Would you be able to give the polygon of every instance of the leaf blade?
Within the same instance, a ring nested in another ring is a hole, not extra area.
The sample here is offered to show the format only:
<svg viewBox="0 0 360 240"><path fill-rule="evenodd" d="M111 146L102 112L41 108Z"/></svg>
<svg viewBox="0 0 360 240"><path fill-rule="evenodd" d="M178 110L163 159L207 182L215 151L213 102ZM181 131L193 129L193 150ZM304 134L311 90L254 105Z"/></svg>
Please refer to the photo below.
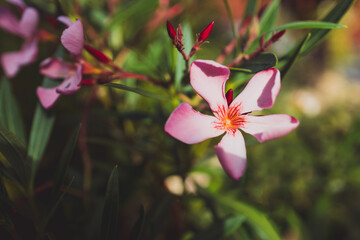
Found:
<svg viewBox="0 0 360 240"><path fill-rule="evenodd" d="M330 29L345 28L346 26L344 25L331 22L315 21L296 21L298 22L293 22L282 25L274 28L268 31L269 32L273 32L291 29L304 29L308 28L313 29Z"/></svg>
<svg viewBox="0 0 360 240"><path fill-rule="evenodd" d="M141 89L137 88L133 88L123 84L113 83L107 83L103 85L114 88L131 92L136 93L143 96L152 98L160 100L166 100L167 98L163 96L161 96L148 92L145 91Z"/></svg>

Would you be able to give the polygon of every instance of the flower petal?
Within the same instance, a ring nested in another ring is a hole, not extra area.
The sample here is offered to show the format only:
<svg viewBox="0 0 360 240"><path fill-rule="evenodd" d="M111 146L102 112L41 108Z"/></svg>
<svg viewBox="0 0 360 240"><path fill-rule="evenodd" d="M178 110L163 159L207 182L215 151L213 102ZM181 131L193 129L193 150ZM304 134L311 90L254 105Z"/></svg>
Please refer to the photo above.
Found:
<svg viewBox="0 0 360 240"><path fill-rule="evenodd" d="M214 122L219 120L213 116L205 115L195 110L187 103L182 103L174 110L168 119L165 125L165 132L177 139L185 143L190 144L198 143L210 138L218 136L224 132L224 131L219 130L214 127Z"/></svg>
<svg viewBox="0 0 360 240"><path fill-rule="evenodd" d="M245 170L246 166L246 151L244 139L240 131L238 130L233 134L225 134L219 144L214 147L220 162L223 168L227 174L235 180L239 180L242 176Z"/></svg>
<svg viewBox="0 0 360 240"><path fill-rule="evenodd" d="M62 84L58 87L57 88L57 92L64 95L67 95L75 93L80 87L80 85L82 78L82 66L83 65L79 64L74 74L71 75L64 80L64 84Z"/></svg>
<svg viewBox="0 0 360 240"><path fill-rule="evenodd" d="M230 70L226 67L214 61L208 60L197 60L192 63L190 70L190 82L195 91L204 99L207 101L212 111L215 112L218 110L218 106L228 106L224 91L225 91L225 84L230 74Z"/></svg>
<svg viewBox="0 0 360 240"><path fill-rule="evenodd" d="M259 142L262 142L274 139L279 138L287 134L296 128L299 124L298 120L290 115L284 114L273 114L275 115L257 116L245 116L245 121L244 126L240 129L256 137Z"/></svg>
<svg viewBox="0 0 360 240"><path fill-rule="evenodd" d="M69 75L71 74L69 73L75 72L76 67L72 64L64 62L59 58L46 58L40 65L40 73L51 78L64 78Z"/></svg>
<svg viewBox="0 0 360 240"><path fill-rule="evenodd" d="M60 16L56 19L69 27L74 23L66 16Z"/></svg>
<svg viewBox="0 0 360 240"><path fill-rule="evenodd" d="M84 46L84 39L83 26L80 20L75 20L77 21L63 31L61 38L61 41L65 48L69 51L75 55L80 55Z"/></svg>
<svg viewBox="0 0 360 240"><path fill-rule="evenodd" d="M12 13L10 9L6 7L0 6L0 27L13 34L17 35L21 35L19 31L19 22L15 15Z"/></svg>
<svg viewBox="0 0 360 240"><path fill-rule="evenodd" d="M53 107L60 95L57 91L56 88L58 87L50 88L37 87L37 88L36 92L42 106L46 109Z"/></svg>
<svg viewBox="0 0 360 240"><path fill-rule="evenodd" d="M31 38L36 32L38 24L39 19L39 15L36 9L29 7L24 10L24 11L21 19L19 25L19 30L22 36L27 39Z"/></svg>
<svg viewBox="0 0 360 240"><path fill-rule="evenodd" d="M31 41L25 43L20 51L16 52L12 52L6 53L1 56L1 63L5 73L8 77L14 77L17 73L19 71L20 67L28 64L35 60L38 50L37 43L38 45L38 40L39 39L35 38Z"/></svg>
<svg viewBox="0 0 360 240"><path fill-rule="evenodd" d="M233 101L230 106L241 105L241 112L244 113L250 112L256 110L267 109L272 107L280 90L281 85L280 76L280 71L274 68L272 68L267 70L259 72L252 77L245 88Z"/></svg>

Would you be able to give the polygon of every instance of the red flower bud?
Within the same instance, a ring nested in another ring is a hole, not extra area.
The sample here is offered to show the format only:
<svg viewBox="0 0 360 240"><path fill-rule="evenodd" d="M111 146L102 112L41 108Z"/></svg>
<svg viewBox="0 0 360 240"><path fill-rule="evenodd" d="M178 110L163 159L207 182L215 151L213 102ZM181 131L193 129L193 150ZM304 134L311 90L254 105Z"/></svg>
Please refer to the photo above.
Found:
<svg viewBox="0 0 360 240"><path fill-rule="evenodd" d="M287 30L282 30L284 31L281 31L277 33L272 36L271 41L274 42L278 40L283 36L286 31Z"/></svg>
<svg viewBox="0 0 360 240"><path fill-rule="evenodd" d="M226 92L226 99L229 106L233 100L233 91L234 90L230 89Z"/></svg>
<svg viewBox="0 0 360 240"><path fill-rule="evenodd" d="M84 48L93 56L99 61L106 64L109 64L111 61L105 54L94 48L87 44L85 44Z"/></svg>
<svg viewBox="0 0 360 240"><path fill-rule="evenodd" d="M214 21L212 21L200 34L198 38L199 43L200 42L204 42L208 37L212 30L214 23Z"/></svg>
<svg viewBox="0 0 360 240"><path fill-rule="evenodd" d="M176 33L176 32L174 28L168 20L167 22L167 29L169 37L173 40L175 40L177 34Z"/></svg>

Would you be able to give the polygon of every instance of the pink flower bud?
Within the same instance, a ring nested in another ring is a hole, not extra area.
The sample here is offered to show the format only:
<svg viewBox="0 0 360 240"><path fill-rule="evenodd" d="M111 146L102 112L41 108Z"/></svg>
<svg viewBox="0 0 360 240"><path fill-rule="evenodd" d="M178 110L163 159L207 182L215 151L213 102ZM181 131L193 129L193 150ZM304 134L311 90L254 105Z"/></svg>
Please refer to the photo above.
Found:
<svg viewBox="0 0 360 240"><path fill-rule="evenodd" d="M176 32L174 28L168 20L167 22L167 29L169 37L173 40L175 40L177 34L176 33Z"/></svg>
<svg viewBox="0 0 360 240"><path fill-rule="evenodd" d="M230 89L226 92L225 96L226 94L226 99L229 106L233 100L233 91L234 90Z"/></svg>
<svg viewBox="0 0 360 240"><path fill-rule="evenodd" d="M214 21L212 21L200 34L198 38L199 43L200 42L204 42L208 37L212 30L214 23Z"/></svg>
<svg viewBox="0 0 360 240"><path fill-rule="evenodd" d="M281 31L273 35L271 39L272 42L278 41L284 34L286 31L287 30L282 30L284 31Z"/></svg>
<svg viewBox="0 0 360 240"><path fill-rule="evenodd" d="M105 54L98 50L94 48L87 44L85 44L84 48L93 56L98 60L103 63L108 64L112 61L105 55Z"/></svg>

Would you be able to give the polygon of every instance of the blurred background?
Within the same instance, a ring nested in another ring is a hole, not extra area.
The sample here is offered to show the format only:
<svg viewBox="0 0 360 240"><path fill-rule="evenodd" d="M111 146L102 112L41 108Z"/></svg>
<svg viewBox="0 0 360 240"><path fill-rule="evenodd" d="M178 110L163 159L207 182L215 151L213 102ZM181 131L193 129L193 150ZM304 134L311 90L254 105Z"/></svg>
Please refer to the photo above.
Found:
<svg viewBox="0 0 360 240"><path fill-rule="evenodd" d="M184 98L179 95L168 101L149 98L129 92L111 89L105 86L85 87L75 94L62 97L54 109L56 118L51 137L37 173L35 189L46 186L59 167L58 159L74 128L82 121L86 129L84 140L80 138L66 175L66 186L74 176L74 181L46 227L47 239L101 239L100 228L107 182L112 169L117 164L119 175L119 202L117 234L124 239L271 239L257 216L266 216L283 240L314 239L360 239L360 60L359 52L360 44L359 5L356 1L341 21L347 28L332 30L325 40L309 53L301 57L282 80L282 88L274 107L260 114L287 113L300 120L299 128L283 138L260 144L250 135L245 135L248 163L246 173L240 181L234 181L224 173L217 159L213 146L219 142L220 138L212 139L196 145L186 145L164 134L163 127L169 114ZM198 33L211 22L215 21L213 31L194 59L217 59L222 50L233 38L230 21L223 1L111 0L104 1L83 0L79 1L59 1L65 13L83 21L87 41L110 56L117 65L129 71L141 73L166 82L174 77L176 52L166 32L166 19L175 27L180 23L183 27L185 41L193 41ZM28 137L37 100L35 90L42 80L38 67L40 62L55 52L59 43L41 43L37 61L23 68L17 76L10 81L12 90L18 102ZM296 20L319 20L338 2L330 0L290 0L281 2L276 26ZM32 239L36 234L26 203L20 204L22 195L4 178L7 191L17 210L10 213L16 234L10 234L5 227L0 227L0 239L12 239L16 235L21 239ZM287 30L285 35L268 50L280 56L293 47L309 30ZM141 88L160 95L174 95L174 88L163 89L131 78L120 82L129 86ZM22 40L0 29L0 53L18 49ZM35 196L40 215L49 211L50 190L45 188ZM221 226L229 216L243 224L224 238L215 227ZM246 1L229 0L236 25L241 23L246 6ZM54 13L56 5L53 1L28 1L44 13ZM90 188L84 189L84 157L91 160ZM194 92L188 88L185 76L183 96L193 98ZM143 225L141 238L136 237L139 218ZM229 83L235 85L239 78L233 71ZM265 6L271 1L259 1L257 10ZM50 28L44 20L40 26ZM240 92L240 88L235 88L234 96ZM218 199L225 196L227 201Z"/></svg>

